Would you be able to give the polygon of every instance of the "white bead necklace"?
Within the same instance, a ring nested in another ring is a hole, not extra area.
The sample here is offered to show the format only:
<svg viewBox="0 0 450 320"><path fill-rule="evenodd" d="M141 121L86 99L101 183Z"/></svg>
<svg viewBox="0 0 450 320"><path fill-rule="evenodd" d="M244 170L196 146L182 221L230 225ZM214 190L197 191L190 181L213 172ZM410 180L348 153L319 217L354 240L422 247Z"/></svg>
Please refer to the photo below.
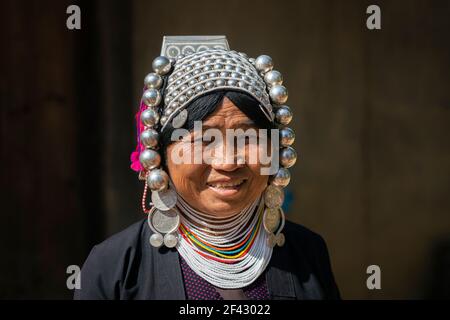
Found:
<svg viewBox="0 0 450 320"><path fill-rule="evenodd" d="M267 233L261 225L258 230L253 243L246 254L234 259L227 259L230 263L214 260L217 256L199 248L187 237L180 236L180 240L176 247L179 253L194 272L215 286L226 289L235 289L247 286L256 280L266 268L272 255L273 248L267 245ZM177 206L181 213L181 223L201 240L214 246L222 248L234 246L247 237L256 227L264 208L264 202L261 196L238 214L224 218L213 218L192 208L186 201L179 196Z"/></svg>

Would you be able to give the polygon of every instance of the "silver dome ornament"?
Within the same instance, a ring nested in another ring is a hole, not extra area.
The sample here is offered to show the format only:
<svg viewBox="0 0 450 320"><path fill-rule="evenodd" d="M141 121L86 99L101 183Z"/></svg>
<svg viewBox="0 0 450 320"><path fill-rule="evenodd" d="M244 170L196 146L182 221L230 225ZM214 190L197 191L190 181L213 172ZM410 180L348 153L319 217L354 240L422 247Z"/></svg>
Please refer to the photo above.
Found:
<svg viewBox="0 0 450 320"><path fill-rule="evenodd" d="M293 115L290 109L287 105L282 105L278 107L275 112L275 119L278 123L283 125L287 125L291 122Z"/></svg>
<svg viewBox="0 0 450 320"><path fill-rule="evenodd" d="M143 96L143 100L146 105L150 107L154 107L158 106L161 101L161 96L160 92L156 89L148 89L144 91Z"/></svg>
<svg viewBox="0 0 450 320"><path fill-rule="evenodd" d="M162 84L162 80L161 76L155 73L150 73L145 77L144 82L145 86L150 89L158 89L160 88Z"/></svg>
<svg viewBox="0 0 450 320"><path fill-rule="evenodd" d="M147 176L147 183L149 188L153 191L163 191L167 189L169 181L169 177L167 173L163 170L161 169L151 170L150 172Z"/></svg>
<svg viewBox="0 0 450 320"><path fill-rule="evenodd" d="M286 88L284 86L280 85L275 85L270 88L269 93L271 99L274 103L279 104L283 104L287 101L288 97L288 92Z"/></svg>
<svg viewBox="0 0 450 320"><path fill-rule="evenodd" d="M297 154L295 150L291 147L284 147L286 148L281 148L279 157L280 163L283 167L288 168L292 166L296 163L297 158Z"/></svg>
<svg viewBox="0 0 450 320"><path fill-rule="evenodd" d="M158 122L160 117L157 111L151 108L148 108L142 112L140 117L141 121L144 125L144 126L148 126L150 127L155 126Z"/></svg>
<svg viewBox="0 0 450 320"><path fill-rule="evenodd" d="M162 56L159 56L153 60L152 65L153 70L159 75L164 75L168 73L171 69L172 65L170 60L166 57Z"/></svg>
<svg viewBox="0 0 450 320"><path fill-rule="evenodd" d="M161 157L159 153L153 150L149 149L144 149L141 153L139 157L140 162L145 169L150 170L155 168L159 166L161 162Z"/></svg>
<svg viewBox="0 0 450 320"><path fill-rule="evenodd" d="M271 57L266 55L261 55L255 59L255 67L259 72L263 72L264 73L269 71L272 70L273 66L273 62Z"/></svg>
<svg viewBox="0 0 450 320"><path fill-rule="evenodd" d="M276 186L281 187L285 187L289 184L291 177L289 170L281 167L282 168L279 168L276 174L272 176L272 178L271 183Z"/></svg>
<svg viewBox="0 0 450 320"><path fill-rule="evenodd" d="M283 81L283 78L280 72L276 70L271 70L265 74L264 79L265 83L270 86L278 85L282 85Z"/></svg>
<svg viewBox="0 0 450 320"><path fill-rule="evenodd" d="M290 128L286 127L279 129L279 134L280 142L281 146L286 147L290 146L294 143L295 139L295 132Z"/></svg>
<svg viewBox="0 0 450 320"><path fill-rule="evenodd" d="M150 237L149 241L152 246L158 248L162 246L164 242L163 237L160 233L153 233Z"/></svg>
<svg viewBox="0 0 450 320"><path fill-rule="evenodd" d="M143 131L142 130L140 137L141 141L145 147L154 148L158 145L159 137L159 135L157 131L153 129L148 129Z"/></svg>
<svg viewBox="0 0 450 320"><path fill-rule="evenodd" d="M175 234L171 233L169 233L164 236L164 245L169 248L172 248L176 246L178 242L178 238Z"/></svg>

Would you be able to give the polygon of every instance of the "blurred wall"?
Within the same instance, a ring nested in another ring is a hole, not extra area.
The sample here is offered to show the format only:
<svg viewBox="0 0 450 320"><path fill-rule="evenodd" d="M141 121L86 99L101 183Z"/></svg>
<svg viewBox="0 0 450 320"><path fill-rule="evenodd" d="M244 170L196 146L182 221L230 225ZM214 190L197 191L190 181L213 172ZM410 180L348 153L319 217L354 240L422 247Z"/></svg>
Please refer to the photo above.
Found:
<svg viewBox="0 0 450 320"><path fill-rule="evenodd" d="M7 254L1 264L0 297L23 298L70 297L72 293L65 288L65 268L70 264L81 264L94 244L141 218L140 198L143 187L129 167L128 157L134 146L134 117L141 94L143 77L150 71L153 58L158 55L163 35L225 34L231 47L254 56L268 53L283 76L290 93L289 104L295 112L293 127L297 134L296 148L300 156L290 186L295 198L287 217L320 233L327 241L336 278L344 298L419 298L432 296L434 287L445 284L444 269L446 241L450 238L449 162L450 113L449 68L450 45L447 40L450 27L450 3L446 1L376 1L382 12L382 30L370 31L365 28L367 1L246 1L131 1L6 1L1 12L1 29L4 48L1 53L2 74L1 79L2 211L1 250ZM78 2L82 11L82 31L68 31L65 27L65 7ZM366 267L372 264L380 265L382 273L382 291L369 291L366 286ZM441 252L441 263L435 263L434 252Z"/></svg>

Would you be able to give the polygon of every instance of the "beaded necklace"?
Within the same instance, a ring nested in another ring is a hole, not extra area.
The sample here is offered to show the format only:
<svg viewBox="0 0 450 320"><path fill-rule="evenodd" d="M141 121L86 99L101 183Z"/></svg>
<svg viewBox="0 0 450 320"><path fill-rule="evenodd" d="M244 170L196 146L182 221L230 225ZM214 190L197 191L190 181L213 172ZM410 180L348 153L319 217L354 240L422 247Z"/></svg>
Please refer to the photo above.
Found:
<svg viewBox="0 0 450 320"><path fill-rule="evenodd" d="M194 272L215 286L226 289L233 289L245 287L255 281L265 269L271 257L273 248L267 245L267 234L261 226L264 207L264 202L261 196L239 213L233 216L224 218L213 218L197 211L179 196L177 207L182 214L180 226L178 231L181 236L177 248L179 253Z"/></svg>

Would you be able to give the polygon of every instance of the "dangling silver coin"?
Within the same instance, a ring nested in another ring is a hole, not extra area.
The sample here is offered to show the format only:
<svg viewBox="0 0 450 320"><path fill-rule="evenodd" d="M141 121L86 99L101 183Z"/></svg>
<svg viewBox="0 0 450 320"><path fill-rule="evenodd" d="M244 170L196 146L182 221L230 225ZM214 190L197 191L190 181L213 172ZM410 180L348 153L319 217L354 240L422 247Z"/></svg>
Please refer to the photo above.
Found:
<svg viewBox="0 0 450 320"><path fill-rule="evenodd" d="M163 233L169 233L177 230L180 223L180 217L177 211L173 209L167 211L155 210L151 218L152 225L158 232Z"/></svg>
<svg viewBox="0 0 450 320"><path fill-rule="evenodd" d="M151 197L153 205L158 209L163 211L167 211L175 207L175 206L177 202L177 196L176 192L172 189L168 189L164 191L153 191Z"/></svg>
<svg viewBox="0 0 450 320"><path fill-rule="evenodd" d="M274 234L272 233L270 233L267 239L267 244L268 246L273 248L275 246L276 242L276 238Z"/></svg>
<svg viewBox="0 0 450 320"><path fill-rule="evenodd" d="M263 219L263 223L264 227L267 232L272 233L276 230L279 224L280 220L280 216L279 209L267 208L265 211Z"/></svg>
<svg viewBox="0 0 450 320"><path fill-rule="evenodd" d="M180 113L173 118L172 122L172 126L175 128L180 128L184 125L187 120L188 116L188 111L185 109L183 109Z"/></svg>
<svg viewBox="0 0 450 320"><path fill-rule="evenodd" d="M284 194L281 188L278 187L273 185L269 185L266 189L264 194L264 198L265 204L268 208L276 208L281 206L284 200Z"/></svg>
<svg viewBox="0 0 450 320"><path fill-rule="evenodd" d="M285 243L285 237L283 233L281 233L276 236L276 244L280 247L284 245Z"/></svg>
<svg viewBox="0 0 450 320"><path fill-rule="evenodd" d="M158 248L162 246L163 242L163 237L162 235L158 233L155 233L150 236L150 244L154 247Z"/></svg>
<svg viewBox="0 0 450 320"><path fill-rule="evenodd" d="M172 233L169 233L164 236L164 243L166 247L171 248L175 247L177 245L178 241L178 239L176 235Z"/></svg>

